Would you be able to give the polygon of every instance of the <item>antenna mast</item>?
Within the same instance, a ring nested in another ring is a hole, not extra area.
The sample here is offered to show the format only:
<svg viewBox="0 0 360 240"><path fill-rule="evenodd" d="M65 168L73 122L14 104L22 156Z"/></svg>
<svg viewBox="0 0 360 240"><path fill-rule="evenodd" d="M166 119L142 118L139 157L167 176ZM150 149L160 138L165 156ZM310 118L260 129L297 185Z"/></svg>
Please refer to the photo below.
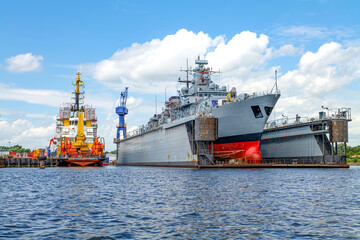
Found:
<svg viewBox="0 0 360 240"><path fill-rule="evenodd" d="M186 84L187 84L187 88L189 88L189 75L188 62L188 57L187 60L187 72L186 70L187 75Z"/></svg>
<svg viewBox="0 0 360 240"><path fill-rule="evenodd" d="M157 92L155 95L155 107L156 117L157 115Z"/></svg>
<svg viewBox="0 0 360 240"><path fill-rule="evenodd" d="M275 93L279 93L278 89L277 78L277 70L275 70L275 83L272 89L271 90L271 94L273 91L275 87Z"/></svg>
<svg viewBox="0 0 360 240"><path fill-rule="evenodd" d="M190 84L189 77L189 73L191 70L191 69L189 70L188 62L188 58L187 57L186 66L187 66L186 70L184 70L180 69L180 71L186 72L186 80L181 80L181 79L179 76L178 82L181 83L186 83L187 88L189 88L189 82Z"/></svg>
<svg viewBox="0 0 360 240"><path fill-rule="evenodd" d="M277 70L275 70L275 81L276 89L276 93L278 93L278 89L277 78Z"/></svg>

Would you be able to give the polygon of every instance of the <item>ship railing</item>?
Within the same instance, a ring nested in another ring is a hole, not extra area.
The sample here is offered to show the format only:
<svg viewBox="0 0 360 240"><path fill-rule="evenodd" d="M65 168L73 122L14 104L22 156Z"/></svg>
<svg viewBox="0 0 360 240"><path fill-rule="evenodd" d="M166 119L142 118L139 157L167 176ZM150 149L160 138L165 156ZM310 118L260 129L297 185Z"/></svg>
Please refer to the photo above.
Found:
<svg viewBox="0 0 360 240"><path fill-rule="evenodd" d="M269 91L264 91L249 93L242 93L238 94L237 99L239 101L245 100L258 97L274 94L281 94L279 89L277 92Z"/></svg>
<svg viewBox="0 0 360 240"><path fill-rule="evenodd" d="M290 125L299 124L308 122L318 120L320 119L311 118L310 120L308 117L298 117L292 118L284 117L282 118L267 122L264 129L266 129L278 127Z"/></svg>
<svg viewBox="0 0 360 240"><path fill-rule="evenodd" d="M351 109L349 108L339 108L330 115L321 117L311 117L313 118L297 116L294 118L289 118L285 116L285 117L271 121L268 121L265 125L264 129L286 126L290 125L306 123L311 122L323 120L337 120L341 119L349 121L351 121Z"/></svg>
<svg viewBox="0 0 360 240"><path fill-rule="evenodd" d="M140 134L140 129L139 128L134 130L133 130L126 133L126 137L131 137L136 136Z"/></svg>
<svg viewBox="0 0 360 240"><path fill-rule="evenodd" d="M133 137L144 133L149 131L154 130L160 127L161 126L157 126L157 127L150 128L146 127L138 127L138 128L131 131L128 131L126 134L127 139L129 137Z"/></svg>
<svg viewBox="0 0 360 240"><path fill-rule="evenodd" d="M342 107L340 108L334 108L330 109L328 108L324 108L327 110L327 114L328 118L333 119L345 119L351 121L351 108L348 108Z"/></svg>

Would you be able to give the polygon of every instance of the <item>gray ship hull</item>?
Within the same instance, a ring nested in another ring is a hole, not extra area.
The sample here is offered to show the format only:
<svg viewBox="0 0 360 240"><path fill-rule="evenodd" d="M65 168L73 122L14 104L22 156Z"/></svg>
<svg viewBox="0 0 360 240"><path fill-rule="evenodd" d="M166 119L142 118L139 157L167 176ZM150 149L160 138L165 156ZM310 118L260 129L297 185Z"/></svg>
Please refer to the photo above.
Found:
<svg viewBox="0 0 360 240"><path fill-rule="evenodd" d="M269 94L262 96L248 99L223 105L212 109L212 115L218 119L218 138L214 143L214 157L224 159L241 159L248 160L248 162L261 160L261 154L259 151L260 139L265 124L271 112L271 110L266 113L265 108L273 108L281 95L275 94ZM118 155L117 164L122 165L174 166L190 167L198 164L198 156L192 144L191 134L189 132L189 124L194 121L195 116L188 116L161 126L155 129L120 141L118 145ZM256 116L253 109L255 105L258 107L262 113L262 117Z"/></svg>

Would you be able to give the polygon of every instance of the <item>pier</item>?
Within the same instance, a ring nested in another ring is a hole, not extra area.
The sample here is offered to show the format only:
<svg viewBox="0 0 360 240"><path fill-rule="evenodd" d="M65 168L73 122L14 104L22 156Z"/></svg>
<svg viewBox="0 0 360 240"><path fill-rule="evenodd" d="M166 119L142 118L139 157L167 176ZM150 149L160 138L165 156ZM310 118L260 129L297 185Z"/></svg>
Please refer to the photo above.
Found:
<svg viewBox="0 0 360 240"><path fill-rule="evenodd" d="M0 159L0 168L3 167L42 167L40 166L49 167L55 167L57 162L56 159L48 158L50 159L41 159L23 158L2 158L4 159Z"/></svg>

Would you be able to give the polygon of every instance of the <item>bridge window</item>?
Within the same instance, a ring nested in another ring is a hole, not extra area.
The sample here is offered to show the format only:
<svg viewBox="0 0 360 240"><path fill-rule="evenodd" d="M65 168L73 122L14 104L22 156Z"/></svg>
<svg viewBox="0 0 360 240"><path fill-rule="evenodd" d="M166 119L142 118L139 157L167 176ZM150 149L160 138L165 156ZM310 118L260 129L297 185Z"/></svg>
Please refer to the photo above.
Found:
<svg viewBox="0 0 360 240"><path fill-rule="evenodd" d="M255 106L251 106L252 110L254 114L255 118L262 118L263 116L263 115L259 106L257 105Z"/></svg>
<svg viewBox="0 0 360 240"><path fill-rule="evenodd" d="M273 109L273 107L271 107L265 106L264 108L267 115L268 117L270 115Z"/></svg>

